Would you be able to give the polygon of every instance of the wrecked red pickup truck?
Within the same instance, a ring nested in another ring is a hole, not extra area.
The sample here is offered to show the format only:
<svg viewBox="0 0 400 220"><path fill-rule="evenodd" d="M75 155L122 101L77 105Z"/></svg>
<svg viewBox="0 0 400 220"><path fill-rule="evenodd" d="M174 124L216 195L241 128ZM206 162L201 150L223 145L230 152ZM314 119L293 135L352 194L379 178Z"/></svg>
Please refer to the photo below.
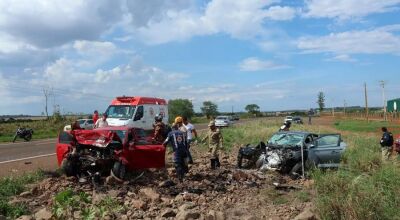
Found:
<svg viewBox="0 0 400 220"><path fill-rule="evenodd" d="M57 141L56 148L58 164L67 176L86 176L97 177L111 175L120 179L124 178L127 171L147 169L150 168L163 168L165 165L165 147L160 144L156 144L151 141L152 137L147 136L143 129L135 128L124 126L118 126L116 127L108 127L91 130L84 130L64 131L60 133Z"/></svg>

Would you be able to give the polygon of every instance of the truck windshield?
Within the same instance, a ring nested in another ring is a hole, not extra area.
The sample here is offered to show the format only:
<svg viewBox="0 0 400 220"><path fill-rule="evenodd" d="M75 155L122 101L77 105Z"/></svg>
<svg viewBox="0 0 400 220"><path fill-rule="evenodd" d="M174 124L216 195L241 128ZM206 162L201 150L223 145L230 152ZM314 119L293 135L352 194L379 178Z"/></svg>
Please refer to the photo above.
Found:
<svg viewBox="0 0 400 220"><path fill-rule="evenodd" d="M116 118L127 119L131 119L135 110L136 106L126 105L113 105L109 106L106 112L106 113L108 116L108 118Z"/></svg>
<svg viewBox="0 0 400 220"><path fill-rule="evenodd" d="M303 135L298 134L284 133L278 133L274 135L273 135L269 141L267 142L270 144L276 145L291 146L301 145L303 139Z"/></svg>

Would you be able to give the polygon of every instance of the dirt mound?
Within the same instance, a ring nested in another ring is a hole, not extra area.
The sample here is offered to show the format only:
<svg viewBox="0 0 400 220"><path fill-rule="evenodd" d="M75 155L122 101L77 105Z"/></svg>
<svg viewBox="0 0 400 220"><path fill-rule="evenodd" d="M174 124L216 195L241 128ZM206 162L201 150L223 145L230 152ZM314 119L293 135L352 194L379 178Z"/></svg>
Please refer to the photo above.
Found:
<svg viewBox="0 0 400 220"><path fill-rule="evenodd" d="M89 181L82 183L77 178L57 177L50 177L30 187L30 190L14 198L13 202L26 204L31 212L34 220L35 213L46 214L50 211L55 218L85 218L92 209L94 219L140 219L147 218L172 219L292 219L302 212L307 205L306 201L301 201L289 197L284 201L276 202L277 198L284 198L298 188L286 187L277 190L273 183L284 185L293 184L299 187L305 185L300 181L293 181L274 172L264 173L253 170L239 170L234 167L236 155L232 156L227 155L221 157L221 168L217 170L210 170L209 161L207 157L199 155L183 183L179 183L175 177L173 168L169 167L163 170L151 170L132 174L127 181L120 183L104 179L102 184L94 185Z"/></svg>

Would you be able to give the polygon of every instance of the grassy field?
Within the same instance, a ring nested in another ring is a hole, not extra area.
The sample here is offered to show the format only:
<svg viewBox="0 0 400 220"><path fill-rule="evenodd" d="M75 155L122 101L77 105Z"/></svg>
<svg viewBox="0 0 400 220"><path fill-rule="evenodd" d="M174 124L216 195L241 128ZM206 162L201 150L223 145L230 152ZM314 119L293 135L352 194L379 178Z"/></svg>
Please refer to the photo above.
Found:
<svg viewBox="0 0 400 220"><path fill-rule="evenodd" d="M386 127L395 134L400 133L400 125L392 122L378 121L370 121L368 122L364 120L359 120L349 119L347 120L339 120L334 123L335 128L339 130L345 131L360 132L381 132L381 127Z"/></svg>
<svg viewBox="0 0 400 220"><path fill-rule="evenodd" d="M356 126L360 124L364 126L363 122L351 121L339 128L348 131L353 131L343 135L343 139L349 146L342 159L342 167L335 171L323 171L317 170L313 171L311 176L315 181L314 189L315 193L313 200L322 219L400 219L399 213L400 201L400 174L399 170L400 166L398 161L388 161L382 162L381 158L379 142L379 134L366 136L362 134L363 132L374 131L384 124L380 122L376 122L369 124L365 128ZM263 120L249 123L236 128L229 128L222 131L225 139L224 150L230 151L232 146L243 145L249 143L256 144L261 140L265 141L279 128L280 122L272 120L268 121ZM332 133L332 127L338 128L336 124L331 127L300 125L294 125L292 130L305 130L317 133ZM310 193L306 191L299 191L299 198Z"/></svg>
<svg viewBox="0 0 400 220"><path fill-rule="evenodd" d="M62 120L56 121L51 119L49 120L42 120L26 122L22 122L2 123L0 125L0 142L12 142L13 138L18 127L33 128L34 132L32 139L39 139L52 138L57 137L58 133L62 130L65 125L70 124L74 120ZM16 139L21 141L23 139Z"/></svg>

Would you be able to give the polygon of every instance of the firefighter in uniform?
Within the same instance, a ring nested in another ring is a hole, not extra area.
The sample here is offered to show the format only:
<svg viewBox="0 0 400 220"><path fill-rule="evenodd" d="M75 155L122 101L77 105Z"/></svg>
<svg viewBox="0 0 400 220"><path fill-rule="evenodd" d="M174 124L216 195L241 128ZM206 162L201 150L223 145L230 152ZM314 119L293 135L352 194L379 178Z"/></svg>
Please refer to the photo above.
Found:
<svg viewBox="0 0 400 220"><path fill-rule="evenodd" d="M154 132L153 140L158 143L163 143L166 138L166 127L164 123L162 121L163 117L160 115L156 115L155 118L155 123L153 124Z"/></svg>
<svg viewBox="0 0 400 220"><path fill-rule="evenodd" d="M208 138L209 152L210 154L211 152L211 159L210 157L211 167L213 169L217 169L215 168L220 167L219 156L219 150L222 146L223 142L223 138L221 133L219 129L215 126L215 122L211 121L208 125L209 129L207 136L203 138L202 142L206 141Z"/></svg>
<svg viewBox="0 0 400 220"><path fill-rule="evenodd" d="M186 134L179 130L178 124L173 123L172 127L172 131L168 133L168 137L166 139L163 144L166 148L169 143L171 145L174 153L174 163L177 175L178 178L180 182L183 182L184 175L188 172L189 168L188 167L189 158L188 157L188 147L187 143Z"/></svg>

